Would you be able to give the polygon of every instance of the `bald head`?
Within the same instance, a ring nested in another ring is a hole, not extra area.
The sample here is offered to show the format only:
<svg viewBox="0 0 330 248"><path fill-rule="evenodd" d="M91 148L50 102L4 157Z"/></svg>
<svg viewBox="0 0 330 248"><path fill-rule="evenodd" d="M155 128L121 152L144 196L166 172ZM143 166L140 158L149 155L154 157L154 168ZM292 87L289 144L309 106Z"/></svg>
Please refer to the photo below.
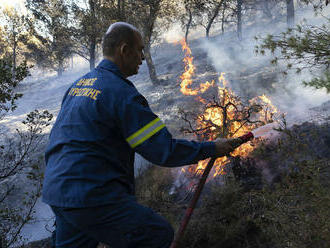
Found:
<svg viewBox="0 0 330 248"><path fill-rule="evenodd" d="M117 22L112 24L111 24L106 33L103 40L103 55L106 56L113 56L115 52L115 49L121 45L122 43L126 43L127 45L132 46L135 40L136 35L141 33L132 25L124 22Z"/></svg>

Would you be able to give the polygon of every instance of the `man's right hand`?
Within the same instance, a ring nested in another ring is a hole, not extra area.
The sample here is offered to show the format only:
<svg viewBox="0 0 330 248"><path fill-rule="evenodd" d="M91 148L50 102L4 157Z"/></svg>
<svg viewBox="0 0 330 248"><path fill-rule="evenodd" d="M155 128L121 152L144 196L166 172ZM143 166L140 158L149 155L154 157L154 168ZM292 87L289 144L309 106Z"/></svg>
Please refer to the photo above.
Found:
<svg viewBox="0 0 330 248"><path fill-rule="evenodd" d="M215 157L220 157L228 155L231 152L235 150L238 146L242 144L241 140L238 138L233 138L227 139L223 138L219 138L215 140Z"/></svg>

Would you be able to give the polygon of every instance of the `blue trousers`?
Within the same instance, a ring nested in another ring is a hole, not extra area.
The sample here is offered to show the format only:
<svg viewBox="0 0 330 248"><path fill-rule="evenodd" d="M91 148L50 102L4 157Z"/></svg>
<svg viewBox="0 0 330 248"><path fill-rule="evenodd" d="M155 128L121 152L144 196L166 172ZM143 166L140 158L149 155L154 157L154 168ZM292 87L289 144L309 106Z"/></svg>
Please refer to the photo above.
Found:
<svg viewBox="0 0 330 248"><path fill-rule="evenodd" d="M174 236L174 231L168 222L162 217L150 209L139 204L133 199L123 203L119 203L102 206L83 208L64 208L51 206L56 218L56 247L61 248L95 248L99 242L107 244L112 248L169 248Z"/></svg>

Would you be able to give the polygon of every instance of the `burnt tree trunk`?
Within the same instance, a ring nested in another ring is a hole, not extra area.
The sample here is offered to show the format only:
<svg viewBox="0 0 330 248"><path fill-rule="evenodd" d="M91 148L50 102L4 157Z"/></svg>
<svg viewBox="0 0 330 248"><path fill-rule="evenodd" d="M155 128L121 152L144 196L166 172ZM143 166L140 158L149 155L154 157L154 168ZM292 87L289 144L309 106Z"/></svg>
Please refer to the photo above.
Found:
<svg viewBox="0 0 330 248"><path fill-rule="evenodd" d="M188 23L186 25L185 40L186 43L189 41L187 40L188 38L189 31L192 21L192 13L190 9L188 9L189 15Z"/></svg>
<svg viewBox="0 0 330 248"><path fill-rule="evenodd" d="M239 40L241 41L242 39L242 4L243 0L237 0L237 11L236 9L237 13L237 35Z"/></svg>
<svg viewBox="0 0 330 248"><path fill-rule="evenodd" d="M289 0L285 1L287 2L287 24L288 28L292 28L294 25L294 4L293 0Z"/></svg>
<svg viewBox="0 0 330 248"><path fill-rule="evenodd" d="M153 62L151 54L151 41L155 23L160 7L160 1L156 1L153 5L149 5L149 8L147 17L143 23L141 25L142 29L143 27L144 41L145 46L144 50L144 53L146 61L148 67L149 75L151 80L154 85L158 85L159 81L157 77L156 69Z"/></svg>
<svg viewBox="0 0 330 248"><path fill-rule="evenodd" d="M209 20L209 21L206 28L206 37L209 38L209 35L210 29L216 17L218 16L220 9L221 6L224 1L225 0L223 0L219 2L216 6L214 10L213 14Z"/></svg>
<svg viewBox="0 0 330 248"><path fill-rule="evenodd" d="M159 81L157 77L156 71L151 55L150 48L150 44L146 44L145 49L144 47L144 52L145 58L148 68L150 78L153 84L155 85L159 84Z"/></svg>

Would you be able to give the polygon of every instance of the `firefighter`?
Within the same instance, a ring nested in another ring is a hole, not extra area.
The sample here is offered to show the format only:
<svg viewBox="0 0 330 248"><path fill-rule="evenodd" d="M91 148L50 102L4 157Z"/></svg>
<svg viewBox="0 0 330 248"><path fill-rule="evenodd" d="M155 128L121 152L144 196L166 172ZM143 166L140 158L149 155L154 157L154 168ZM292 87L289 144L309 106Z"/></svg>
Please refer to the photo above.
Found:
<svg viewBox="0 0 330 248"><path fill-rule="evenodd" d="M173 138L161 120L150 109L147 101L127 78L138 73L139 67L144 59L142 35L135 27L127 23L117 22L110 26L103 39L103 52L104 58L96 68L74 82L64 95L60 111L50 134L49 141L45 155L46 165L42 196L44 202L50 205L56 217L56 247L66 248L85 247L96 247L99 242L107 244L112 248L147 248L166 248L170 246L174 236L172 227L165 219L150 209L137 203L134 193L134 157L135 151L154 164L169 167L176 167L195 163L206 158L224 156L235 149L230 139L224 139L213 142L197 142Z"/></svg>

